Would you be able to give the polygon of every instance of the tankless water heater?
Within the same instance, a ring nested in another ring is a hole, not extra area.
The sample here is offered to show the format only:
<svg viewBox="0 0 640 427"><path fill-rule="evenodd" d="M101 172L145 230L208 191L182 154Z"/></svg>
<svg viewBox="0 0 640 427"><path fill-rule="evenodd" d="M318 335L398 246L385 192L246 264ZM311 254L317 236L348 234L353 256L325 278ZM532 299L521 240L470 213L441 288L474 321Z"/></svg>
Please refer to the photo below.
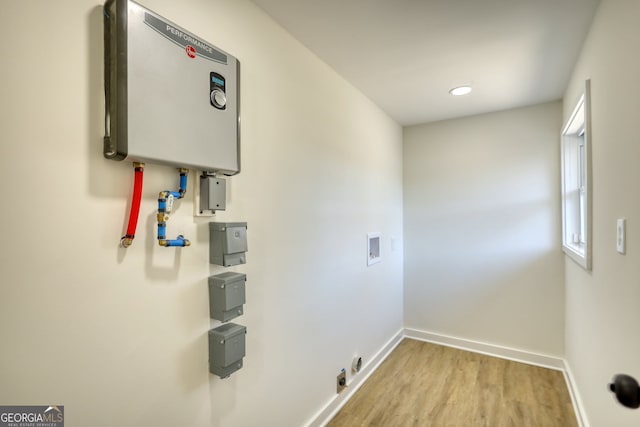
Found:
<svg viewBox="0 0 640 427"><path fill-rule="evenodd" d="M105 123L104 156L111 159L156 163L222 173L230 175L240 172L239 85L239 63L237 59L213 45L131 0L109 0L104 4L105 44Z"/></svg>

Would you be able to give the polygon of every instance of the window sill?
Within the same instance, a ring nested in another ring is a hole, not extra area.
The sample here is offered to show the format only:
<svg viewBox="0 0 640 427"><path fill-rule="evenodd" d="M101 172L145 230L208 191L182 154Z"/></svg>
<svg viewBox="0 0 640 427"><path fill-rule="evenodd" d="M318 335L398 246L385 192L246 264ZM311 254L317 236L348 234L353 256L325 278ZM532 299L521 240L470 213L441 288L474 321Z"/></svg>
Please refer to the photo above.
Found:
<svg viewBox="0 0 640 427"><path fill-rule="evenodd" d="M584 253L585 249L585 245L580 245L582 246L581 250L573 246L568 245L564 244L563 246L563 250L565 254L584 269L590 272L591 268L591 262L590 258Z"/></svg>

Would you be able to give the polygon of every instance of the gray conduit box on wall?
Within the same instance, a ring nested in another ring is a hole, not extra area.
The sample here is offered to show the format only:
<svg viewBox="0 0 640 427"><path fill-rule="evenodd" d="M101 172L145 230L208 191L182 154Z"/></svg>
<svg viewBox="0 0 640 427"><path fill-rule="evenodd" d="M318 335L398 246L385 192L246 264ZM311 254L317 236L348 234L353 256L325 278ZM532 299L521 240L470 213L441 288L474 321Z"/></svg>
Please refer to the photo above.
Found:
<svg viewBox="0 0 640 427"><path fill-rule="evenodd" d="M242 222L226 223L210 222L210 263L227 267L246 263L247 239L247 222Z"/></svg>
<svg viewBox="0 0 640 427"><path fill-rule="evenodd" d="M245 349L246 327L232 323L228 323L209 331L209 371L223 379L228 377L233 373L242 368L245 354Z"/></svg>
<svg viewBox="0 0 640 427"><path fill-rule="evenodd" d="M227 209L227 189L226 180L208 175L200 176L200 213L207 211L215 212L216 211L222 211Z"/></svg>
<svg viewBox="0 0 640 427"><path fill-rule="evenodd" d="M226 210L226 180L218 177L207 175L199 176L200 184L200 204L199 209L201 213L208 211L214 212L220 210Z"/></svg>
<svg viewBox="0 0 640 427"><path fill-rule="evenodd" d="M228 272L209 277L209 288L210 318L225 322L243 314L243 305L246 301L245 296L245 289L246 275L241 273Z"/></svg>

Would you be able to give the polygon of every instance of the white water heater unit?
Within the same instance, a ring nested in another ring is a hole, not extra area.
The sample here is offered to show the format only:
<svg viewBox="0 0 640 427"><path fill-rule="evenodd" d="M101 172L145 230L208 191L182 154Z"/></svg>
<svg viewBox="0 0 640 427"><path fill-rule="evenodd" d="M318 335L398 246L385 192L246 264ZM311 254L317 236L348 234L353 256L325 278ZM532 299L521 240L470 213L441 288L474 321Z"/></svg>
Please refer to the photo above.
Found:
<svg viewBox="0 0 640 427"><path fill-rule="evenodd" d="M105 58L105 103L106 107L104 149L105 157L116 160L156 163L232 175L240 172L239 83L239 63L237 59L213 45L131 0L109 0L104 4Z"/></svg>

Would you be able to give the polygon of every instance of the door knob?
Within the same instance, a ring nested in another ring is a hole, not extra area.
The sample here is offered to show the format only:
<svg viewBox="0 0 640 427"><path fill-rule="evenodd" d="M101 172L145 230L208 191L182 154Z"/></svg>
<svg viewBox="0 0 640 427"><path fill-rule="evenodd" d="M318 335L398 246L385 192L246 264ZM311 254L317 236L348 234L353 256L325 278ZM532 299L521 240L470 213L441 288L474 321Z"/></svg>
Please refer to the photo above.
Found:
<svg viewBox="0 0 640 427"><path fill-rule="evenodd" d="M640 405L640 387L635 378L625 374L618 374L614 376L613 383L609 383L609 390L614 393L619 403L628 408L637 409Z"/></svg>

